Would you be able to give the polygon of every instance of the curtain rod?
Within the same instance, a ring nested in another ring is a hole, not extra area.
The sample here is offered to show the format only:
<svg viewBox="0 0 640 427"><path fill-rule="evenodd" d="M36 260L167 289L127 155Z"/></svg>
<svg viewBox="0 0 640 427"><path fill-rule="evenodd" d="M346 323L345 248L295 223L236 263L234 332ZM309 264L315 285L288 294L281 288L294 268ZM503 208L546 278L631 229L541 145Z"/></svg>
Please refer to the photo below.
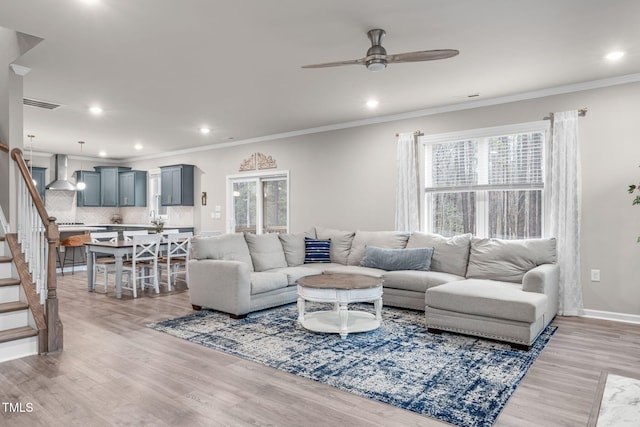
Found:
<svg viewBox="0 0 640 427"><path fill-rule="evenodd" d="M585 108L578 109L578 116L582 117L586 116L588 109L587 107L583 107ZM554 113L549 113L549 116L543 117L543 120L552 120L554 116Z"/></svg>
<svg viewBox="0 0 640 427"><path fill-rule="evenodd" d="M419 130L415 130L417 131L414 131L413 135L416 136L421 136L425 135ZM395 136L398 137L400 136L400 133L396 133Z"/></svg>

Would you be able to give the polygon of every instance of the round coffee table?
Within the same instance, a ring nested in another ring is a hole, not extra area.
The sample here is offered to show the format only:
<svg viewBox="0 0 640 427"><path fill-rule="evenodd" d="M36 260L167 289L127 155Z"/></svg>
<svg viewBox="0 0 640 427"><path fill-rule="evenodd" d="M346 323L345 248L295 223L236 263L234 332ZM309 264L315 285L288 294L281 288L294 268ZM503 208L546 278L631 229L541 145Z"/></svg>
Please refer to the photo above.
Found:
<svg viewBox="0 0 640 427"><path fill-rule="evenodd" d="M354 274L323 274L304 277L297 281L298 305L298 321L305 328L316 332L339 333L343 340L350 333L370 331L379 327L381 323L382 296L383 292L382 279L364 275ZM334 303L334 309L330 310L305 313L305 301L329 303ZM374 302L375 314L354 310L348 310L348 304L355 302Z"/></svg>

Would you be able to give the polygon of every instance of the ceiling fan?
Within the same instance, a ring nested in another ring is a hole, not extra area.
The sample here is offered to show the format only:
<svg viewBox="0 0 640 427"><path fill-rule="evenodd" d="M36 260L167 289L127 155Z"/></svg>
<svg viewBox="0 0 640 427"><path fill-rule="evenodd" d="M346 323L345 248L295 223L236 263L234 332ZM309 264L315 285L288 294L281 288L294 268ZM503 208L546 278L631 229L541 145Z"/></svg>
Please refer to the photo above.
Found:
<svg viewBox="0 0 640 427"><path fill-rule="evenodd" d="M302 66L302 68L321 68L359 64L365 65L369 71L380 71L386 68L388 63L417 62L443 59L450 58L459 54L459 50L448 49L430 50L409 52L397 54L387 54L386 49L382 47L381 42L386 33L383 29L373 29L367 32L368 37L372 45L368 50L365 57L360 59L340 61Z"/></svg>

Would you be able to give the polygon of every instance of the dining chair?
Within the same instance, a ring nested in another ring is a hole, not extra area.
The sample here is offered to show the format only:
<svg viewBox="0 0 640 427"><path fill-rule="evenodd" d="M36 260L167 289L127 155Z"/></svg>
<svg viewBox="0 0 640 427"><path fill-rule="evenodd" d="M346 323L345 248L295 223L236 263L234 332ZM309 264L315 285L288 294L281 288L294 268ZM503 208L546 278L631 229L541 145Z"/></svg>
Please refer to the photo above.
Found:
<svg viewBox="0 0 640 427"><path fill-rule="evenodd" d="M92 252L91 255L93 259L93 284L92 288L95 289L96 285L103 284L105 293L107 292L108 282L108 275L115 272L115 258L111 255ZM93 232L89 234L92 243L104 242L117 243L118 239L118 232ZM99 272L103 277L103 282L99 284L97 280Z"/></svg>
<svg viewBox="0 0 640 427"><path fill-rule="evenodd" d="M180 233L171 233L166 236L167 242L166 254L161 258L160 262L162 269L166 271L167 275L166 283L168 291L171 291L171 286L176 284L178 274L180 273L180 267L184 267L185 276L184 280L188 288L189 278L187 266L191 247L191 239L193 236L193 232L184 232ZM162 270L159 275L162 277Z"/></svg>
<svg viewBox="0 0 640 427"><path fill-rule="evenodd" d="M144 292L145 285L152 286L157 294L159 293L158 270L158 253L161 239L161 235L157 234L148 234L146 235L132 235L132 241L133 243L131 260L128 260L123 263L123 270L128 276L126 283L122 288L131 290L135 299L137 296L138 281L140 283L140 289Z"/></svg>
<svg viewBox="0 0 640 427"><path fill-rule="evenodd" d="M123 231L123 238L125 242L129 242L133 240L133 236L147 235L149 234L148 230L130 230L126 231Z"/></svg>

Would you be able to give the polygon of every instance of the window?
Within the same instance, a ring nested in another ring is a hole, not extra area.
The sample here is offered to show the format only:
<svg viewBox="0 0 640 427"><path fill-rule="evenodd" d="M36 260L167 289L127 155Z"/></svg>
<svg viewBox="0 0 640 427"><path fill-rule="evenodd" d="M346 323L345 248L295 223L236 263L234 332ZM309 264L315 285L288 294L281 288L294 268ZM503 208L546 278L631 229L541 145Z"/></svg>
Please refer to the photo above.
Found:
<svg viewBox="0 0 640 427"><path fill-rule="evenodd" d="M476 130L462 133L428 136L421 139L424 145L425 185L425 228L429 231L448 236L465 233L472 233L477 236L507 239L541 237L543 229L544 147L548 122L535 122L521 125Z"/></svg>
<svg viewBox="0 0 640 427"><path fill-rule="evenodd" d="M167 206L162 206L161 201L161 174L160 169L154 169L149 171L149 194L148 192L149 201L148 206L150 207L149 216L151 220L157 219L168 220L168 211Z"/></svg>
<svg viewBox="0 0 640 427"><path fill-rule="evenodd" d="M228 206L230 211L227 216L229 219L228 232L250 232L258 234L288 232L289 218L288 202L289 186L288 171L278 173L263 173L256 175L231 176L227 178L228 184Z"/></svg>

